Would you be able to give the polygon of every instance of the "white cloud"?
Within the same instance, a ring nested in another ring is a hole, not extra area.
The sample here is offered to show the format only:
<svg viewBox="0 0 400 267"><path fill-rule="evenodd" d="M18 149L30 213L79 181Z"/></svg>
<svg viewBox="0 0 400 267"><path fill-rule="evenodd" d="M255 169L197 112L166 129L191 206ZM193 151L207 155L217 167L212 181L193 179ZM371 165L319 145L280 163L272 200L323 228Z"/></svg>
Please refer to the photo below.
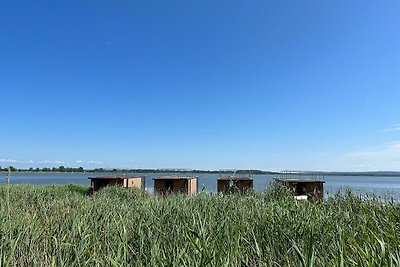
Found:
<svg viewBox="0 0 400 267"><path fill-rule="evenodd" d="M75 162L76 164L91 165L100 165L104 164L104 162L93 160L86 161L82 160L75 160L74 164Z"/></svg>
<svg viewBox="0 0 400 267"><path fill-rule="evenodd" d="M346 155L349 161L350 160L354 167L359 166L359 168L363 168L371 170L389 170L400 171L400 139L399 141L388 143L379 147L350 153Z"/></svg>
<svg viewBox="0 0 400 267"><path fill-rule="evenodd" d="M42 161L38 161L35 163L42 164L65 164L65 161L55 160L54 161L50 160L44 160Z"/></svg>
<svg viewBox="0 0 400 267"><path fill-rule="evenodd" d="M20 160L4 158L0 160L0 164L10 164L26 167L30 167L36 164L36 165L43 166L50 166L61 165L72 166L78 164L82 166L83 165L104 165L104 162L100 161L92 160L88 161L80 160L71 161L55 160L37 160L39 161L31 160Z"/></svg>
<svg viewBox="0 0 400 267"><path fill-rule="evenodd" d="M394 127L383 130L383 132L395 132L400 131L400 124L398 124Z"/></svg>
<svg viewBox="0 0 400 267"><path fill-rule="evenodd" d="M374 167L370 164L362 164L354 166L356 169L368 169L372 167Z"/></svg>
<svg viewBox="0 0 400 267"><path fill-rule="evenodd" d="M94 164L98 165L105 164L103 162L99 161L88 161L88 164Z"/></svg>
<svg viewBox="0 0 400 267"><path fill-rule="evenodd" d="M0 159L0 162L3 163L17 163L18 161L14 159Z"/></svg>
<svg viewBox="0 0 400 267"><path fill-rule="evenodd" d="M0 159L0 162L3 163L22 163L33 164L36 163L32 160L24 160L24 161L12 159Z"/></svg>

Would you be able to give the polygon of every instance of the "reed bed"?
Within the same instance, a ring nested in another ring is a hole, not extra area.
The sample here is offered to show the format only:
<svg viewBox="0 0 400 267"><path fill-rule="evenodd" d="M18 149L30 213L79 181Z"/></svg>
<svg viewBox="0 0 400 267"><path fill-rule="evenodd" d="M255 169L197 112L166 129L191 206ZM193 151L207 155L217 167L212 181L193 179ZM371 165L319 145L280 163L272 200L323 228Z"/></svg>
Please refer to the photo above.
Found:
<svg viewBox="0 0 400 267"><path fill-rule="evenodd" d="M10 187L9 201L6 186L0 186L0 266L400 266L400 205L389 199L381 199L371 196L359 196L349 191L333 196L321 203L297 202L282 189L270 189L265 192L246 195L213 195L202 193L193 197L176 196L157 198L143 191L108 187L93 196L85 195L88 188L80 186L39 186L15 185Z"/></svg>

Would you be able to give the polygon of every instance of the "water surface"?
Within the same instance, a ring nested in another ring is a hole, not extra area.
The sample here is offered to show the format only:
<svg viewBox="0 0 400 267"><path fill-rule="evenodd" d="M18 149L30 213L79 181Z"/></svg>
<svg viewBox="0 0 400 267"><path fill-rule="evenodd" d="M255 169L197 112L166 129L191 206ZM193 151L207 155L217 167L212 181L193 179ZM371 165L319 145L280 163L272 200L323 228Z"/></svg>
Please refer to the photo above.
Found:
<svg viewBox="0 0 400 267"><path fill-rule="evenodd" d="M372 176L325 176L325 195L334 194L340 190L348 188L359 193L372 193L378 196L385 196L390 195L400 200L400 177ZM107 173L13 173L10 180L11 184L53 185L66 184L77 184L89 186L90 185L88 177L93 176L118 175L141 175L143 174ZM204 190L208 192L216 192L216 181L219 176L218 174L196 174L199 178L199 190ZM275 175L253 175L255 191L261 191L268 187L273 181ZM146 173L146 187L146 191L153 192L153 178L161 175L160 174L150 173ZM0 183L6 183L6 173L0 173Z"/></svg>

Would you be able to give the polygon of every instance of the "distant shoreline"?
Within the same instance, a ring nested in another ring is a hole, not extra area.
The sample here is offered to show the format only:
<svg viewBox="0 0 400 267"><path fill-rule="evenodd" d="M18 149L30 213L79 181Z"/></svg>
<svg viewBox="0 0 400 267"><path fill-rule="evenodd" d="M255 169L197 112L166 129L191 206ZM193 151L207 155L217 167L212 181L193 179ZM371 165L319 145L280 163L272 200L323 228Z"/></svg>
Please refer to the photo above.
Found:
<svg viewBox="0 0 400 267"><path fill-rule="evenodd" d="M197 174L232 174L234 170L224 170L220 171L208 170L179 170L157 169L98 169L78 171L55 171L51 170L45 171L41 171L33 170L33 171L22 169L12 171L12 173L21 173L44 174L72 174L74 173L79 174L88 173L86 174L95 173L139 173L144 174L149 173L154 174L171 173L180 174L184 173ZM383 171L371 172L325 172L299 172L299 175L304 176L311 175L317 173L324 176L354 176L387 177L400 177L400 172ZM238 174L263 175L279 175L280 172L269 171L253 170L236 170L235 173ZM4 170L0 170L1 173L8 173Z"/></svg>

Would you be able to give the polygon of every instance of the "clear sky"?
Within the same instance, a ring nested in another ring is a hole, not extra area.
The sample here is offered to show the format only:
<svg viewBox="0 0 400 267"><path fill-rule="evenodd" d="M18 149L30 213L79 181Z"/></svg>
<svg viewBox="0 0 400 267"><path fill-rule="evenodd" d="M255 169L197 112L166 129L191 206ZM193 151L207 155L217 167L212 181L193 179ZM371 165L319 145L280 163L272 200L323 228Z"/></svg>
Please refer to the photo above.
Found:
<svg viewBox="0 0 400 267"><path fill-rule="evenodd" d="M185 1L61 0L33 1L1 0L0 5L0 88L1 98L0 165L22 167L67 166L133 168L261 169L266 170L296 169L303 170L400 170L400 4L399 0L377 1L360 0L244 1Z"/></svg>

